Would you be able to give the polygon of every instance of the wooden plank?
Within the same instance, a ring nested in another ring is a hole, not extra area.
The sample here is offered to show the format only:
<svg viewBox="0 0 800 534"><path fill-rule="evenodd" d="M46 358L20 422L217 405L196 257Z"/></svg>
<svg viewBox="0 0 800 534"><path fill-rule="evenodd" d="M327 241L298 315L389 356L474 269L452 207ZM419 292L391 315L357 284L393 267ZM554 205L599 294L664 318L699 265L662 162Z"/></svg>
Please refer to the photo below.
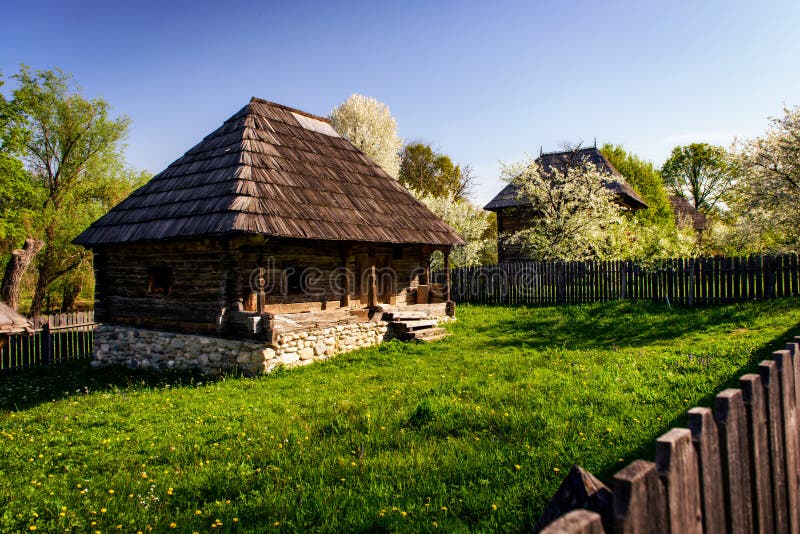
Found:
<svg viewBox="0 0 800 534"><path fill-rule="evenodd" d="M745 410L741 390L728 388L715 397L715 418L719 431L720 444L724 485L727 531L733 533L749 533L752 529L752 503Z"/></svg>
<svg viewBox="0 0 800 534"><path fill-rule="evenodd" d="M691 433L688 429L674 428L656 439L656 462L657 470L665 488L669 518L670 532L674 533L701 534L703 530L702 510L701 505L697 458L692 442Z"/></svg>
<svg viewBox="0 0 800 534"><path fill-rule="evenodd" d="M717 427L711 409L698 407L688 411L688 424L692 435L692 439L698 458L700 481L700 490L703 515L703 521L704 531L709 534L723 534L726 530L725 509L724 498L720 491L723 486L723 478Z"/></svg>
<svg viewBox="0 0 800 534"><path fill-rule="evenodd" d="M773 360L777 365L779 375L781 408L784 438L787 499L787 504L789 512L789 528L792 533L800 532L800 465L798 465L796 402L793 364L788 350L782 350L773 352Z"/></svg>
<svg viewBox="0 0 800 534"><path fill-rule="evenodd" d="M654 463L641 460L636 460L614 475L613 479L614 501L614 515L615 531L620 534L670 533L666 493Z"/></svg>
<svg viewBox="0 0 800 534"><path fill-rule="evenodd" d="M604 534L601 518L599 514L587 510L579 509L570 512L550 523L545 528L541 530L541 534Z"/></svg>
<svg viewBox="0 0 800 534"><path fill-rule="evenodd" d="M785 450L783 432L783 419L781 411L780 382L778 367L776 361L766 360L759 363L759 373L765 393L765 404L767 411L767 429L769 444L769 457L772 489L773 517L775 532L789 532L789 525L786 480Z"/></svg>
<svg viewBox="0 0 800 534"><path fill-rule="evenodd" d="M746 411L748 442L750 459L754 520L754 532L768 534L774 532L772 492L769 456L769 443L767 431L767 411L765 401L765 395L760 376L755 374L745 374L739 380Z"/></svg>

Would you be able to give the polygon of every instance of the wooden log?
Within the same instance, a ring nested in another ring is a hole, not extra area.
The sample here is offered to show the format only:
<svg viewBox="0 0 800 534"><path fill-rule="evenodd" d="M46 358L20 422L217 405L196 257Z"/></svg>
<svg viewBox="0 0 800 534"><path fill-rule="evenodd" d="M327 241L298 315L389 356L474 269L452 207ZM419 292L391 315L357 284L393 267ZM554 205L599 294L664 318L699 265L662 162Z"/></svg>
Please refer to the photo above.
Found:
<svg viewBox="0 0 800 534"><path fill-rule="evenodd" d="M688 422L698 459L700 479L700 484L704 531L709 534L723 534L726 530L724 498L720 491L723 486L723 482L718 433L712 411L708 408L698 408L689 409L688 416Z"/></svg>
<svg viewBox="0 0 800 534"><path fill-rule="evenodd" d="M789 527L785 465L785 448L783 434L783 420L781 411L779 370L776 362L768 360L759 363L759 373L765 393L765 403L767 411L767 429L769 444L769 455L772 490L773 514L772 514L775 532L789 532Z"/></svg>
<svg viewBox="0 0 800 534"><path fill-rule="evenodd" d="M740 385L746 410L748 443L750 459L754 520L754 531L766 534L774 532L772 493L772 489L770 477L769 444L767 428L767 411L765 401L765 395L760 376L755 374L746 374L740 378Z"/></svg>
<svg viewBox="0 0 800 534"><path fill-rule="evenodd" d="M715 397L715 418L719 431L724 487L727 531L733 533L749 533L752 529L752 504L748 447L746 431L746 415L741 390L728 388Z"/></svg>
<svg viewBox="0 0 800 534"><path fill-rule="evenodd" d="M794 379L794 371L791 356L788 350L781 350L773 353L773 359L777 365L779 376L781 406L785 451L787 502L789 513L789 530L793 533L800 532L800 465L798 465L798 449L795 386Z"/></svg>
<svg viewBox="0 0 800 534"><path fill-rule="evenodd" d="M670 530L673 533L701 534L703 530L702 512L700 494L697 458L692 442L691 433L688 429L674 428L656 439L656 466L666 491Z"/></svg>
<svg viewBox="0 0 800 534"><path fill-rule="evenodd" d="M575 510L559 518L540 531L543 534L604 534L604 530L602 524L601 519L599 514L586 510Z"/></svg>
<svg viewBox="0 0 800 534"><path fill-rule="evenodd" d="M613 479L614 499L614 514L615 532L623 534L666 533L670 532L666 493L654 463L641 460L636 460L614 475Z"/></svg>

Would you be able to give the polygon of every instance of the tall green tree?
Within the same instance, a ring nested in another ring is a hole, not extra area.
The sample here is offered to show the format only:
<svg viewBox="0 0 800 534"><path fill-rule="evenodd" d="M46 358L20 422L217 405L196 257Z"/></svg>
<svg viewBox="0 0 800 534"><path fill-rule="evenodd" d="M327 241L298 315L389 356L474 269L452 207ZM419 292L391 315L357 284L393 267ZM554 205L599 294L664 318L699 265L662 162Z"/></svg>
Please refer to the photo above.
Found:
<svg viewBox="0 0 800 534"><path fill-rule="evenodd" d="M71 240L91 222L126 195L131 189L145 178L144 174L130 170L125 166L121 149L130 121L125 117L111 117L108 104L100 98L87 100L72 86L70 77L60 71L34 71L25 66L13 77L17 85L6 104L2 144L4 153L12 155L23 163L35 201L35 213L30 231L46 245L36 260L37 278L30 314L38 314L46 308L54 283L80 271L85 275L89 270L90 252L71 244Z"/></svg>
<svg viewBox="0 0 800 534"><path fill-rule="evenodd" d="M694 143L686 146L675 147L662 168L662 174L667 188L673 193L690 201L695 208L707 214L712 212L721 206L725 195L730 191L737 173L737 168L728 152L722 147L710 145L706 143Z"/></svg>
<svg viewBox="0 0 800 534"><path fill-rule="evenodd" d="M635 211L634 217L643 223L669 227L674 225L674 215L663 179L660 173L651 162L643 160L635 154L626 151L623 146L606 143L599 149L602 153L611 163L639 193L648 205L647 209Z"/></svg>
<svg viewBox="0 0 800 534"><path fill-rule="evenodd" d="M469 166L462 166L454 163L449 156L435 152L430 145L419 142L413 142L406 145L401 152L401 159L399 175L399 181L405 186L420 194L438 198L443 197L466 198L472 185L473 178Z"/></svg>

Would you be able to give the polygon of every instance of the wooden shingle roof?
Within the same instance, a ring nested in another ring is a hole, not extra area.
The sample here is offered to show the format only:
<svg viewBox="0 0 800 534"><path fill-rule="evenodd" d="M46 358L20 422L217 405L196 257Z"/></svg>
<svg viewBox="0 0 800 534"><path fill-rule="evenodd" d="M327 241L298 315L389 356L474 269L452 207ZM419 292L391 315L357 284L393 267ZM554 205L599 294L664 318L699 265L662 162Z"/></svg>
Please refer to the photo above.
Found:
<svg viewBox="0 0 800 534"><path fill-rule="evenodd" d="M345 138L338 135L326 119L254 97L247 105L194 147L80 234L74 242L88 247L109 244L243 233L292 238L365 242L459 245L464 243L460 236Z"/></svg>
<svg viewBox="0 0 800 534"><path fill-rule="evenodd" d="M31 333L33 332L32 326L27 319L19 314L10 307L4 303L0 301L0 334L11 334L24 332Z"/></svg>
<svg viewBox="0 0 800 534"><path fill-rule="evenodd" d="M584 164L591 164L601 171L613 177L612 181L607 182L606 186L614 193L619 203L631 209L638 209L647 208L647 204L642 198L603 154L595 146L581 149L541 154L537 160L545 170L556 169L563 172L565 166L578 161ZM496 211L500 209L525 205L526 203L519 195L519 188L516 184L510 183L483 208L490 211Z"/></svg>
<svg viewBox="0 0 800 534"><path fill-rule="evenodd" d="M707 229L709 225L707 217L693 206L688 200L679 196L670 196L669 199L678 224L689 223L697 231L701 231Z"/></svg>

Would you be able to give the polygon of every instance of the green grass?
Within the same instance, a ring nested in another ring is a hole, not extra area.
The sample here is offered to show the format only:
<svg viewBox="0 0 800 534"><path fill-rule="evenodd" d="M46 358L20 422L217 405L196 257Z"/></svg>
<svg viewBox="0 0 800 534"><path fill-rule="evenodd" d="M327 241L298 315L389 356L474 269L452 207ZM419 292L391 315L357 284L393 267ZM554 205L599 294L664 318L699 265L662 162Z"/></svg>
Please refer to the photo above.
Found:
<svg viewBox="0 0 800 534"><path fill-rule="evenodd" d="M711 404L714 394L796 333L800 302L788 299L766 303L691 310L627 303L549 308L460 307L450 339L431 345L391 343L338 357L326 363L257 378L156 375L113 369L93 370L83 363L0 378L0 531L110 531L169 531L172 522L179 531L217 530L250 532L271 530L347 532L414 531L528 531L572 464L578 463L605 479L635 457L650 456L652 440L673 425L682 424L688 407Z"/></svg>

